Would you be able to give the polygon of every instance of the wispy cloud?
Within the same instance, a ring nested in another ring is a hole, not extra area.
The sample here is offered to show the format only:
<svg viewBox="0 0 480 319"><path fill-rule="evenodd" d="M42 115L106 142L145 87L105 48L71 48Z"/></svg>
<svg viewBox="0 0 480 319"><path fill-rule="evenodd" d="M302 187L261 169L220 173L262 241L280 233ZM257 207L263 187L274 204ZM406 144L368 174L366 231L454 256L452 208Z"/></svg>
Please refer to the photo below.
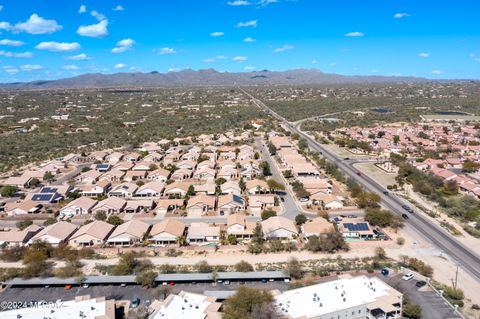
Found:
<svg viewBox="0 0 480 319"><path fill-rule="evenodd" d="M21 65L20 68L23 71L31 72L30 71L38 70L42 69L42 66L37 64L24 64L26 65Z"/></svg>
<svg viewBox="0 0 480 319"><path fill-rule="evenodd" d="M45 50L53 52L66 52L78 50L81 48L80 44L76 42L70 42L72 43L65 42L61 42L49 41L47 42L42 42L38 44L38 45L34 47L39 50Z"/></svg>
<svg viewBox="0 0 480 319"><path fill-rule="evenodd" d="M62 66L62 69L66 70L75 71L73 70L78 70L79 68L79 67L73 64L68 64L70 65L66 65Z"/></svg>
<svg viewBox="0 0 480 319"><path fill-rule="evenodd" d="M396 13L393 17L396 19L399 19L407 17L411 16L407 13Z"/></svg>
<svg viewBox="0 0 480 319"><path fill-rule="evenodd" d="M430 72L435 75L440 75L444 73L444 71L440 70L434 70Z"/></svg>
<svg viewBox="0 0 480 319"><path fill-rule="evenodd" d="M176 53L176 50L172 48L167 47L163 47L165 48L154 49L154 53L155 52L161 55L173 54Z"/></svg>
<svg viewBox="0 0 480 319"><path fill-rule="evenodd" d="M11 40L7 39L3 39L1 40L0 41L0 45L16 47L24 45L25 43L21 41Z"/></svg>
<svg viewBox="0 0 480 319"><path fill-rule="evenodd" d="M242 62L246 61L248 58L245 56L235 56L233 59L233 61Z"/></svg>
<svg viewBox="0 0 480 319"><path fill-rule="evenodd" d="M217 31L215 32L210 33L210 36L215 37L219 37L224 36L224 32Z"/></svg>
<svg viewBox="0 0 480 319"><path fill-rule="evenodd" d="M247 37L242 41L247 43L256 42L256 41L255 39L250 37Z"/></svg>
<svg viewBox="0 0 480 319"><path fill-rule="evenodd" d="M257 24L258 20L250 20L252 21L241 22L237 23L236 27L238 28L247 27L257 27Z"/></svg>
<svg viewBox="0 0 480 319"><path fill-rule="evenodd" d="M114 7L113 10L116 11L123 11L125 10L123 6L122 5L118 5Z"/></svg>
<svg viewBox="0 0 480 319"><path fill-rule="evenodd" d="M117 42L116 47L115 47L110 51L113 53L122 53L126 51L131 49L135 43L136 42L132 39L128 38L126 39L124 39Z"/></svg>
<svg viewBox="0 0 480 319"><path fill-rule="evenodd" d="M17 53L19 52L0 51L0 56L18 58L31 58L35 55L31 52L23 52Z"/></svg>
<svg viewBox="0 0 480 319"><path fill-rule="evenodd" d="M244 6L251 5L252 3L248 1L242 0L233 0L235 1L231 1L227 2L228 5L233 6Z"/></svg>
<svg viewBox="0 0 480 319"><path fill-rule="evenodd" d="M214 63L215 61L215 59L213 58L207 58L203 60L203 62L208 63Z"/></svg>
<svg viewBox="0 0 480 319"><path fill-rule="evenodd" d="M429 53L421 52L423 53L419 53L419 57L423 58L427 58L431 56L430 55Z"/></svg>
<svg viewBox="0 0 480 319"><path fill-rule="evenodd" d="M87 10L86 6L82 4L83 5L80 5L78 12L80 14L85 13Z"/></svg>
<svg viewBox="0 0 480 319"><path fill-rule="evenodd" d="M122 69L128 67L128 65L121 63L117 64L113 67L116 69Z"/></svg>
<svg viewBox="0 0 480 319"><path fill-rule="evenodd" d="M291 50L295 47L291 45L287 45L287 44L275 49L272 51L276 53L283 52L289 50Z"/></svg>
<svg viewBox="0 0 480 319"><path fill-rule="evenodd" d="M346 37L363 37L365 34L362 32L354 31L356 32L350 32L345 34Z"/></svg>
<svg viewBox="0 0 480 319"><path fill-rule="evenodd" d="M73 60L77 61L88 60L90 59L87 54L83 53L77 55L64 57L67 60Z"/></svg>

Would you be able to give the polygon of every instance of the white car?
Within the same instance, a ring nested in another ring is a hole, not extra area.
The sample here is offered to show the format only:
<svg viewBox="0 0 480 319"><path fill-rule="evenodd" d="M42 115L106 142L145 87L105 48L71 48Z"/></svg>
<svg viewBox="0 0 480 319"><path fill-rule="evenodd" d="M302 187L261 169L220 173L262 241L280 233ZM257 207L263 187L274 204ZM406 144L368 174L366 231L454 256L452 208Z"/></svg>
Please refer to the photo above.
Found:
<svg viewBox="0 0 480 319"><path fill-rule="evenodd" d="M414 277L413 273L409 273L405 274L402 278L404 279L402 280L408 281L414 278Z"/></svg>

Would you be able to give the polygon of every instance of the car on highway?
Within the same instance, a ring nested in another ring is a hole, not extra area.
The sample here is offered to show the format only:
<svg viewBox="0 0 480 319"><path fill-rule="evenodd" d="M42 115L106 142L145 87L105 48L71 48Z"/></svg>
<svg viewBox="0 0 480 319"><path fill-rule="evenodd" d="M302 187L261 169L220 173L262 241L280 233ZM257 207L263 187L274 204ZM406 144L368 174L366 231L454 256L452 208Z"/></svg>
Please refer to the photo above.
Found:
<svg viewBox="0 0 480 319"><path fill-rule="evenodd" d="M351 159L349 157L345 157L344 160L347 161Z"/></svg>
<svg viewBox="0 0 480 319"><path fill-rule="evenodd" d="M383 194L388 196L389 194L389 192L387 191L383 191Z"/></svg>
<svg viewBox="0 0 480 319"><path fill-rule="evenodd" d="M409 216L407 214L403 213L402 216L404 219L409 219Z"/></svg>
<svg viewBox="0 0 480 319"><path fill-rule="evenodd" d="M413 273L410 272L406 274L401 278L405 281L408 281L413 279L414 277Z"/></svg>
<svg viewBox="0 0 480 319"><path fill-rule="evenodd" d="M412 213L414 212L412 208L410 206L406 205L402 205L402 208L408 212Z"/></svg>
<svg viewBox="0 0 480 319"><path fill-rule="evenodd" d="M361 176L362 175L361 172L356 172L356 175Z"/></svg>
<svg viewBox="0 0 480 319"><path fill-rule="evenodd" d="M416 285L415 283L416 287L420 288L426 285L427 284L426 281L424 281L420 280L422 281L417 281Z"/></svg>

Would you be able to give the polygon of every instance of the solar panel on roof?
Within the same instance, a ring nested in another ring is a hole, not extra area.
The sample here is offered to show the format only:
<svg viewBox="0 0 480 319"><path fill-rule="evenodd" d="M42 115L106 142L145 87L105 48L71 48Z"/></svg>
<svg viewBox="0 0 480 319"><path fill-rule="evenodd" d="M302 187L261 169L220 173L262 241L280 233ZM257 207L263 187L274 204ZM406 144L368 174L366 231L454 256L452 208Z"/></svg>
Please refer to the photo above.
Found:
<svg viewBox="0 0 480 319"><path fill-rule="evenodd" d="M55 193L57 192L57 188L43 187L40 192L41 193Z"/></svg>
<svg viewBox="0 0 480 319"><path fill-rule="evenodd" d="M350 223L345 223L344 226L345 227L350 231L368 231L369 229L368 224L366 223L360 223L356 224Z"/></svg>
<svg viewBox="0 0 480 319"><path fill-rule="evenodd" d="M55 194L36 194L32 196L32 201L46 201L50 202L52 198Z"/></svg>

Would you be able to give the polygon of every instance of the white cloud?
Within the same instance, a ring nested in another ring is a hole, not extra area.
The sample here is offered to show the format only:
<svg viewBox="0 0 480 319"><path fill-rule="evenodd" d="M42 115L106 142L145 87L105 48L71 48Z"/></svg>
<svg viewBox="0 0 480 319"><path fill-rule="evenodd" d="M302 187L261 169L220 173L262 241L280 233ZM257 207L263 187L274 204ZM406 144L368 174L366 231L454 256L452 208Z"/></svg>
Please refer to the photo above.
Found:
<svg viewBox="0 0 480 319"><path fill-rule="evenodd" d="M112 53L121 53L131 49L135 43L136 42L132 39L128 38L126 39L124 39L117 42L116 47L111 50Z"/></svg>
<svg viewBox="0 0 480 319"><path fill-rule="evenodd" d="M273 53L274 52L277 53L282 52L293 49L295 47L291 45L282 45L284 46L274 49Z"/></svg>
<svg viewBox="0 0 480 319"><path fill-rule="evenodd" d="M241 22L237 23L236 27L238 28L245 27L256 27L257 25L257 21L259 20L250 20L252 21Z"/></svg>
<svg viewBox="0 0 480 319"><path fill-rule="evenodd" d="M215 37L217 37L224 36L224 32L221 32L218 31L210 33L210 36Z"/></svg>
<svg viewBox="0 0 480 319"><path fill-rule="evenodd" d="M433 70L431 73L435 75L440 75L444 73L442 70Z"/></svg>
<svg viewBox="0 0 480 319"><path fill-rule="evenodd" d="M0 56L8 57L21 58L29 58L33 57L33 53L26 51L28 52L16 53L17 52L0 51Z"/></svg>
<svg viewBox="0 0 480 319"><path fill-rule="evenodd" d="M317 64L318 62L318 61L314 59L314 60L311 61L312 64Z"/></svg>
<svg viewBox="0 0 480 319"><path fill-rule="evenodd" d="M163 47L165 48L154 49L154 53L155 52L161 55L172 54L176 53L175 49L167 47Z"/></svg>
<svg viewBox="0 0 480 319"><path fill-rule="evenodd" d="M364 33L356 31L354 32L350 32L345 34L345 36L350 37L363 37L364 35Z"/></svg>
<svg viewBox="0 0 480 319"><path fill-rule="evenodd" d="M419 57L423 58L427 58L431 56L430 55L429 53L421 52L423 53L419 53Z"/></svg>
<svg viewBox="0 0 480 319"><path fill-rule="evenodd" d="M81 25L77 30L77 34L88 37L100 38L104 37L108 35L108 19L102 14L96 11L92 11L91 14L94 17L99 21L97 24L87 25Z"/></svg>
<svg viewBox="0 0 480 319"><path fill-rule="evenodd" d="M17 47L20 46L24 45L25 43L21 41L12 40L6 39L2 39L4 40L0 40L0 45L11 46Z"/></svg>
<svg viewBox="0 0 480 319"><path fill-rule="evenodd" d="M122 69L128 67L128 65L121 63L117 64L113 67L116 69Z"/></svg>
<svg viewBox="0 0 480 319"><path fill-rule="evenodd" d="M410 15L406 13L396 13L394 16L395 19L399 19L403 18L411 16Z"/></svg>
<svg viewBox="0 0 480 319"><path fill-rule="evenodd" d="M125 10L123 6L122 5L118 5L114 7L113 10L116 11L123 11Z"/></svg>
<svg viewBox="0 0 480 319"><path fill-rule="evenodd" d="M227 2L228 5L233 6L243 6L250 5L252 4L248 1L242 0L233 0L235 1L231 1Z"/></svg>
<svg viewBox="0 0 480 319"><path fill-rule="evenodd" d="M255 69L255 67L251 66L245 66L244 68L245 70L249 70L250 71Z"/></svg>
<svg viewBox="0 0 480 319"><path fill-rule="evenodd" d="M214 58L221 60L219 59L226 59L227 57L223 55L218 55Z"/></svg>
<svg viewBox="0 0 480 319"><path fill-rule="evenodd" d="M256 42L256 39L249 37L247 37L242 41L247 43Z"/></svg>
<svg viewBox="0 0 480 319"><path fill-rule="evenodd" d="M79 69L79 67L73 64L68 64L70 65L66 65L62 66L62 69L67 70L72 70L70 71L77 70Z"/></svg>
<svg viewBox="0 0 480 319"><path fill-rule="evenodd" d="M74 60L76 61L87 60L91 59L84 53L82 53L80 54L72 56L68 56L64 58L67 60Z"/></svg>
<svg viewBox="0 0 480 319"><path fill-rule="evenodd" d="M245 56L236 56L232 59L235 61L239 62L243 62L247 60L247 57Z"/></svg>
<svg viewBox="0 0 480 319"><path fill-rule="evenodd" d="M215 61L215 59L211 58L207 58L203 60L203 62L208 63L214 63Z"/></svg>
<svg viewBox="0 0 480 319"><path fill-rule="evenodd" d="M3 68L5 72L11 75L15 75L16 74L20 71L19 69L12 66L4 66Z"/></svg>
<svg viewBox="0 0 480 319"><path fill-rule="evenodd" d="M21 65L20 68L23 71L27 71L27 72L31 71L38 70L42 69L42 66L37 64L27 64L25 65Z"/></svg>
<svg viewBox="0 0 480 319"><path fill-rule="evenodd" d="M78 13L79 13L81 14L86 12L87 10L86 6L82 4L79 8Z"/></svg>
<svg viewBox="0 0 480 319"><path fill-rule="evenodd" d="M35 48L39 50L47 50L53 52L68 52L78 50L81 48L80 44L76 42L66 43L68 42L60 42L50 41L48 42L42 42L38 44Z"/></svg>
<svg viewBox="0 0 480 319"><path fill-rule="evenodd" d="M261 6L266 6L273 3L277 3L279 1L277 0L260 0L258 4Z"/></svg>
<svg viewBox="0 0 480 319"><path fill-rule="evenodd" d="M64 27L58 24L55 20L49 20L45 19L34 13L30 17L27 21L23 22L19 22L12 26L9 22L0 22L0 29L2 29L17 33L23 32L36 35L41 34L50 34L58 31Z"/></svg>
<svg viewBox="0 0 480 319"><path fill-rule="evenodd" d="M331 62L329 65L333 67L337 65L337 63L335 62Z"/></svg>

